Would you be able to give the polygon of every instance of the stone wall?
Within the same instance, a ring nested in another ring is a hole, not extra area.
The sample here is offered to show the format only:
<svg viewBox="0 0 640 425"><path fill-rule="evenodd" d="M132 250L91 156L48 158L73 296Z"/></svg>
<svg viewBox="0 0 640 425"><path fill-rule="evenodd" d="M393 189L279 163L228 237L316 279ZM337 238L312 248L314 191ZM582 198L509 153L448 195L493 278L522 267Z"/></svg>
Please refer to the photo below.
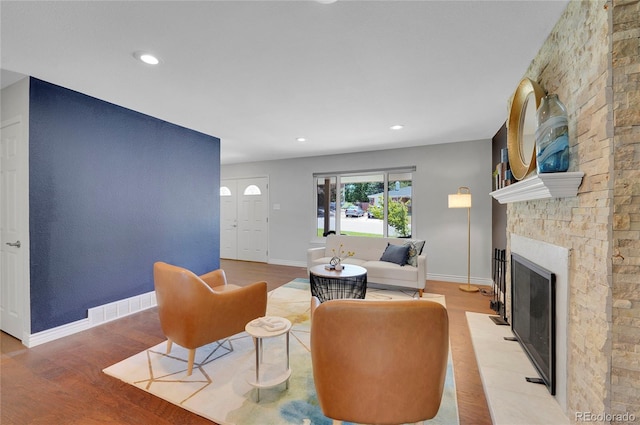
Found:
<svg viewBox="0 0 640 425"><path fill-rule="evenodd" d="M583 171L585 175L577 197L512 203L507 208L507 243L512 233L543 241L570 249L568 348L568 417L575 422L575 412L598 414L630 413L640 420L640 283L640 94L640 63L638 59L640 48L639 0L577 1L571 2L524 76L534 79L549 93L556 93L568 110L571 160L569 171Z"/></svg>
<svg viewBox="0 0 640 425"><path fill-rule="evenodd" d="M640 1L616 0L613 4L612 35L613 107L614 135L613 208L613 339L611 395L610 411L614 414L633 412L640 421Z"/></svg>

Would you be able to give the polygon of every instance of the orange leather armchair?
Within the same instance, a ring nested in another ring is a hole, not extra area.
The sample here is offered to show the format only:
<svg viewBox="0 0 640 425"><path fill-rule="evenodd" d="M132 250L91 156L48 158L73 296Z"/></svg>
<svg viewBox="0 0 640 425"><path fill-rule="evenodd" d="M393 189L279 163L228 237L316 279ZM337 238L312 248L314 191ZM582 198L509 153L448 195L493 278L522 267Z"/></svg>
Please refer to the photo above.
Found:
<svg viewBox="0 0 640 425"><path fill-rule="evenodd" d="M314 296L311 297L310 308L310 320L314 319L313 318L313 315L315 311L321 304L321 303L318 297Z"/></svg>
<svg viewBox="0 0 640 425"><path fill-rule="evenodd" d="M196 348L242 332L249 321L265 315L267 300L267 283L263 281L254 283L244 287L227 284L224 271L220 269L198 276L186 269L157 261L154 265L154 282L160 321L163 332L168 337L167 354L171 351L173 342L189 350L188 367L187 375L191 375L194 361Z"/></svg>
<svg viewBox="0 0 640 425"><path fill-rule="evenodd" d="M439 410L446 374L449 344L447 311L441 304L423 299L382 301L341 299L328 301L315 308L311 328L311 350L314 380L319 403L324 415L334 420L371 424L396 424L417 422L433 418Z"/></svg>

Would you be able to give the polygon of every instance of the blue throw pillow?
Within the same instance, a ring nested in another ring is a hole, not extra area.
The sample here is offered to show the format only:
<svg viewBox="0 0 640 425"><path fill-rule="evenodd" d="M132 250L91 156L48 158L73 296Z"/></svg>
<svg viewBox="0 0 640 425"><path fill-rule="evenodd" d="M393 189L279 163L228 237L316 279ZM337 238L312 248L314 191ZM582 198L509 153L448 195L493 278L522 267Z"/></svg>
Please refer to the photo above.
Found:
<svg viewBox="0 0 640 425"><path fill-rule="evenodd" d="M397 264L403 267L406 263L408 258L410 246L406 245L396 245L388 244L380 260L381 261L389 262Z"/></svg>

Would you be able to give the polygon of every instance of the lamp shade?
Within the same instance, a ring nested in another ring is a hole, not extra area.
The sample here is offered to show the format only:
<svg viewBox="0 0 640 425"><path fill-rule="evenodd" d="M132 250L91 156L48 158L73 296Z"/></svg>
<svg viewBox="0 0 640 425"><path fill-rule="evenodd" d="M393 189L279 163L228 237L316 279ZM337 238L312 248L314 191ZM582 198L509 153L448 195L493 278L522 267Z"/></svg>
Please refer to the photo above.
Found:
<svg viewBox="0 0 640 425"><path fill-rule="evenodd" d="M448 194L448 208L471 208L472 204L472 199L471 194L469 189L465 187L461 187L456 194ZM461 193L465 188L468 193Z"/></svg>

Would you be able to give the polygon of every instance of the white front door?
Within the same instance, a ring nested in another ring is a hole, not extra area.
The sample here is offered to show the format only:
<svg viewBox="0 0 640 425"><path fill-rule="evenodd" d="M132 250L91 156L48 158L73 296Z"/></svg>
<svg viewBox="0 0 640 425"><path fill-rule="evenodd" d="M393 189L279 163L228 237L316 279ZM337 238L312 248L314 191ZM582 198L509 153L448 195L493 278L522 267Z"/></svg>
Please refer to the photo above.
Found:
<svg viewBox="0 0 640 425"><path fill-rule="evenodd" d="M268 262L268 178L262 178L230 179L221 180L220 199L221 234L220 241L220 258L262 262Z"/></svg>
<svg viewBox="0 0 640 425"><path fill-rule="evenodd" d="M238 229L237 212L238 200L236 180L222 180L220 186L220 257L227 259L237 259L237 234Z"/></svg>
<svg viewBox="0 0 640 425"><path fill-rule="evenodd" d="M20 167L25 163L25 143L22 132L23 126L21 119L17 118L2 123L0 138L1 142L0 151L0 196L1 200L0 221L0 328L5 332L21 340L25 333L30 330L24 327L27 322L25 304L28 299L28 283L25 278L29 275L25 270L27 263L26 256L28 252L28 239L25 205L27 201L25 179L26 171Z"/></svg>
<svg viewBox="0 0 640 425"><path fill-rule="evenodd" d="M250 179L239 179L237 183L239 204L238 202L238 259L247 261L268 262L268 254L267 250L268 244L268 178L252 178Z"/></svg>

